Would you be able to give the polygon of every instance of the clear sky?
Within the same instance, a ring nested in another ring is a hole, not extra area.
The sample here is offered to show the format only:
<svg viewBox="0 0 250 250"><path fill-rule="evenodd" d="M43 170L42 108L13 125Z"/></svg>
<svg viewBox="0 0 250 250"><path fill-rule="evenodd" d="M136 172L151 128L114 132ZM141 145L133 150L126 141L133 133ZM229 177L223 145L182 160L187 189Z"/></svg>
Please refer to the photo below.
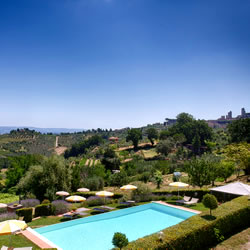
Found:
<svg viewBox="0 0 250 250"><path fill-rule="evenodd" d="M166 117L173 118L180 112L188 112L198 119L215 119L232 110L235 117L243 106L250 113L250 0L211 0L207 1L195 0L47 0L0 0L0 126L23 126L79 128L111 128L136 127L157 122L163 122Z"/></svg>

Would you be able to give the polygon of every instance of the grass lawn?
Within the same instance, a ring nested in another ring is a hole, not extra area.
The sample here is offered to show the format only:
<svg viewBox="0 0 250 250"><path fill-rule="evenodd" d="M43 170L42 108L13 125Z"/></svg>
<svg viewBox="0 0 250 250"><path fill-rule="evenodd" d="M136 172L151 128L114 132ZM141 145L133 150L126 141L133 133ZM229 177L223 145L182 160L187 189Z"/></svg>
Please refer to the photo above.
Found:
<svg viewBox="0 0 250 250"><path fill-rule="evenodd" d="M155 149L156 148L151 148L153 149L146 150L142 150L144 157L145 158L152 158L158 155L158 154Z"/></svg>
<svg viewBox="0 0 250 250"><path fill-rule="evenodd" d="M18 234L20 235L12 235L11 238L11 247L32 247L33 250L36 250L41 249L23 236L24 235ZM0 236L0 246L4 246L3 245L10 247L10 235L2 235L4 236Z"/></svg>
<svg viewBox="0 0 250 250"><path fill-rule="evenodd" d="M28 223L28 226L32 228L37 228L37 227L49 225L62 222L63 220L64 222L64 218L56 216L50 216L46 217L42 217L39 219L37 219L33 221Z"/></svg>
<svg viewBox="0 0 250 250"><path fill-rule="evenodd" d="M247 229L242 231L236 234L224 241L218 245L217 245L215 249L218 250L245 250L250 249L250 228Z"/></svg>
<svg viewBox="0 0 250 250"><path fill-rule="evenodd" d="M198 203L195 205L189 206L190 210L191 209L197 210L203 212L204 211L208 211L209 209L210 208L206 208L203 204L204 203Z"/></svg>

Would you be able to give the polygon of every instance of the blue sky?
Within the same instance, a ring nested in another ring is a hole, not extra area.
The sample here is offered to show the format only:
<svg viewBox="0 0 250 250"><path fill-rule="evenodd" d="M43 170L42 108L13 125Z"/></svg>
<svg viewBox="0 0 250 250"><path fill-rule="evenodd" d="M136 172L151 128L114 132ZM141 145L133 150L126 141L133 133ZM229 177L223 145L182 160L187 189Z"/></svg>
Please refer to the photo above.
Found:
<svg viewBox="0 0 250 250"><path fill-rule="evenodd" d="M112 128L135 127L157 122L163 122L166 117L173 118L180 112L188 112L198 119L210 119L217 118L231 110L234 116L239 114L242 106L250 113L250 0L212 0L208 1L192 0L58 0L1 0L0 8L0 125L79 128Z"/></svg>

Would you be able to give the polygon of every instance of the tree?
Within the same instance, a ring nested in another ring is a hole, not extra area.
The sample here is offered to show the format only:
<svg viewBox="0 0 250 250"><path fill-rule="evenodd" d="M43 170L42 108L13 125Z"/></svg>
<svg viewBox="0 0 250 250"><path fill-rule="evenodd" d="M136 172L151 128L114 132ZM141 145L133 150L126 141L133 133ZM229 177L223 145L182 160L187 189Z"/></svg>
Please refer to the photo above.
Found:
<svg viewBox="0 0 250 250"><path fill-rule="evenodd" d="M160 185L162 184L163 180L163 176L161 171L157 170L154 174L154 179L157 185L157 189L160 189Z"/></svg>
<svg viewBox="0 0 250 250"><path fill-rule="evenodd" d="M231 141L234 142L238 143L241 142L245 142L250 143L250 118L245 118L247 119L241 119L233 121L232 123L228 125L228 131L231 137Z"/></svg>
<svg viewBox="0 0 250 250"><path fill-rule="evenodd" d="M217 208L218 207L218 203L216 198L215 196L210 194L206 194L203 198L202 202L204 206L210 209L210 215L212 215L212 210Z"/></svg>
<svg viewBox="0 0 250 250"><path fill-rule="evenodd" d="M70 168L66 164L64 158L57 156L51 156L53 157L45 158L44 161L38 166L33 166L29 169L24 177L20 181L17 186L20 191L24 193L32 192L37 198L41 200L45 197L51 200L55 199L56 197L55 193L60 190L70 191L71 187L71 172Z"/></svg>
<svg viewBox="0 0 250 250"><path fill-rule="evenodd" d="M158 133L156 129L154 128L149 128L149 130L148 128L146 132L148 136L148 138L150 141L153 147L154 143L154 139L158 139Z"/></svg>
<svg viewBox="0 0 250 250"><path fill-rule="evenodd" d="M196 133L194 138L193 139L192 143L193 151L195 155L200 155L201 149L201 144L200 137L198 133Z"/></svg>
<svg viewBox="0 0 250 250"><path fill-rule="evenodd" d="M249 175L250 173L250 144L245 142L240 142L242 143L234 143L226 146L222 151L227 160L235 162L238 167L238 174L240 169L243 169L246 175Z"/></svg>
<svg viewBox="0 0 250 250"><path fill-rule="evenodd" d="M160 133L159 139L162 140L166 140L170 135L168 130L162 130Z"/></svg>
<svg viewBox="0 0 250 250"><path fill-rule="evenodd" d="M210 174L209 169L205 160L205 159L198 157L195 158L185 164L185 169L188 174L190 181L192 185L196 185L200 187L201 188L202 186L210 184Z"/></svg>
<svg viewBox="0 0 250 250"><path fill-rule="evenodd" d="M174 144L172 140L170 139L166 139L168 140L161 141L157 144L156 149L157 153L163 154L163 155L167 156L172 150L174 146Z"/></svg>
<svg viewBox="0 0 250 250"><path fill-rule="evenodd" d="M168 129L168 133L170 136L174 136L176 134L183 134L185 139L185 144L195 144L196 150L199 151L200 147L202 147L206 146L206 141L211 140L212 136L212 130L204 120L195 120L192 115L186 113L182 113L177 116L177 122L173 126Z"/></svg>
<svg viewBox="0 0 250 250"><path fill-rule="evenodd" d="M87 149L89 149L91 147L100 145L103 141L102 137L99 136L99 135L95 135L79 143L73 144L71 148L65 151L64 156L65 158L74 157L78 156L78 155L86 153Z"/></svg>
<svg viewBox="0 0 250 250"><path fill-rule="evenodd" d="M105 166L106 170L112 170L110 171L117 169L119 169L120 164L121 164L120 160L113 149L109 147L107 147L104 152L104 155L102 161L101 159L101 163Z"/></svg>
<svg viewBox="0 0 250 250"><path fill-rule="evenodd" d="M132 141L133 144L135 149L139 148L138 147L138 143L140 139L141 141L142 137L142 133L140 129L132 128L133 129L129 129L128 132L126 139L127 143L128 141Z"/></svg>
<svg viewBox="0 0 250 250"><path fill-rule="evenodd" d="M218 176L223 178L226 183L227 178L228 178L234 173L235 169L235 163L231 161L222 161L218 169Z"/></svg>
<svg viewBox="0 0 250 250"><path fill-rule="evenodd" d="M213 187L214 186L215 179L219 177L219 172L221 161L221 157L217 156L213 154L204 154L202 157L205 161L208 169L210 181Z"/></svg>
<svg viewBox="0 0 250 250"><path fill-rule="evenodd" d="M120 249L121 249L126 246L128 245L128 240L125 234L118 232L116 232L113 237L112 242L114 246L119 248Z"/></svg>
<svg viewBox="0 0 250 250"><path fill-rule="evenodd" d="M43 156L39 155L25 155L21 156L11 157L8 158L9 164L8 169L6 173L6 187L9 188L14 186L17 185L20 180L25 174L28 170L30 166L40 164L43 160Z"/></svg>

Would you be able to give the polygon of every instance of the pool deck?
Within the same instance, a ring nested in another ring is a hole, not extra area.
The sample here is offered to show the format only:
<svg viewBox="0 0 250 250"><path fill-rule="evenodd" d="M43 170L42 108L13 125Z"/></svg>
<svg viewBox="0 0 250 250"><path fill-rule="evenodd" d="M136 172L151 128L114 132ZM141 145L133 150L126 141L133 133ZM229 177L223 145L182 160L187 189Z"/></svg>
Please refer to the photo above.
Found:
<svg viewBox="0 0 250 250"><path fill-rule="evenodd" d="M194 213L199 214L202 212L197 210L196 210L181 206L174 205L166 203L167 202L159 201L152 201L152 202L160 204L171 207L176 208L190 212Z"/></svg>
<svg viewBox="0 0 250 250"><path fill-rule="evenodd" d="M42 236L37 233L32 229L30 228L25 229L27 230L22 231L22 233L24 236L35 244L42 249L55 248L59 249L57 250L63 250L57 246L53 243L46 239Z"/></svg>

